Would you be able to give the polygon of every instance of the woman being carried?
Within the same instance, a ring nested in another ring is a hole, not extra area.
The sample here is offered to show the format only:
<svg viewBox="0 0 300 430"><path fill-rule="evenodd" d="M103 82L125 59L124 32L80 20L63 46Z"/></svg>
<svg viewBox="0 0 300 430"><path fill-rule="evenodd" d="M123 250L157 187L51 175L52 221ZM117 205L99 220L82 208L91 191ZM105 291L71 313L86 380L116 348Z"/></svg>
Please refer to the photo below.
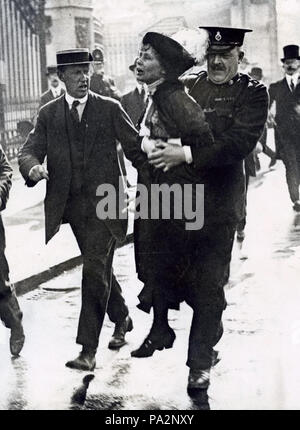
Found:
<svg viewBox="0 0 300 430"><path fill-rule="evenodd" d="M140 347L130 354L135 357L147 357L152 355L154 351L172 347L176 335L168 322L168 308L179 309L179 303L184 300L190 304L193 299L193 288L197 288L197 272L192 271L194 254L197 250L197 235L202 226L187 228L188 217L186 203L190 198L190 207L199 207L199 199L201 199L203 211L203 194L199 193L199 186L202 182L201 173L194 167L192 154L196 152L198 147L213 145L213 138L201 107L185 92L183 84L177 78L196 63L194 59L177 41L159 33L149 32L144 36L136 68L138 79L148 84L149 102L145 113L140 124L140 135L144 136L142 147L149 157L149 167L139 173L139 182L146 185L150 194L150 186L166 184L170 187L174 185L179 193L174 192L174 198L166 199L160 194L158 219L136 219L135 224L135 248L138 277L145 285L139 296L140 302L138 307L148 313L153 306L153 322L150 332ZM154 200L149 199L149 214L154 212ZM169 219L161 215L170 209ZM156 163L155 169L151 164Z"/></svg>

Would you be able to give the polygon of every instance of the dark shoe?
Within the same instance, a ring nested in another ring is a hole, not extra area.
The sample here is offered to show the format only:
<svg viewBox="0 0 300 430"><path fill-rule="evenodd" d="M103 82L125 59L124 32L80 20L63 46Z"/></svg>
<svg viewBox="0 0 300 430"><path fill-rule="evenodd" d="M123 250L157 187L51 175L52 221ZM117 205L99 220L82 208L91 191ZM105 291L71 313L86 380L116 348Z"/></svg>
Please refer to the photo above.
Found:
<svg viewBox="0 0 300 430"><path fill-rule="evenodd" d="M272 158L271 159L271 160L268 167L271 168L275 165L277 161L276 156Z"/></svg>
<svg viewBox="0 0 300 430"><path fill-rule="evenodd" d="M296 212L300 212L300 201L298 200L294 202L293 208Z"/></svg>
<svg viewBox="0 0 300 430"><path fill-rule="evenodd" d="M125 337L126 332L128 332L132 331L133 327L132 319L128 316L120 323L116 323L114 332L108 346L109 349L118 349L121 347L126 344Z"/></svg>
<svg viewBox="0 0 300 430"><path fill-rule="evenodd" d="M11 328L10 343L10 350L12 355L14 356L18 356L22 349L24 345L25 339L23 328L21 321L20 320L20 324L16 327Z"/></svg>
<svg viewBox="0 0 300 430"><path fill-rule="evenodd" d="M151 334L146 338L142 344L138 349L131 352L131 356L139 358L148 357L152 356L155 351L156 350L160 350L172 348L176 336L173 330L170 328L168 332L158 340L155 340Z"/></svg>
<svg viewBox="0 0 300 430"><path fill-rule="evenodd" d="M195 390L205 390L209 387L210 379L210 368L204 370L196 369L190 369L189 375L188 378L188 388L187 386L188 391Z"/></svg>
<svg viewBox="0 0 300 430"><path fill-rule="evenodd" d="M70 368L75 369L87 371L93 371L96 365L95 354L94 352L89 352L81 351L78 357L74 360L68 361L65 365Z"/></svg>

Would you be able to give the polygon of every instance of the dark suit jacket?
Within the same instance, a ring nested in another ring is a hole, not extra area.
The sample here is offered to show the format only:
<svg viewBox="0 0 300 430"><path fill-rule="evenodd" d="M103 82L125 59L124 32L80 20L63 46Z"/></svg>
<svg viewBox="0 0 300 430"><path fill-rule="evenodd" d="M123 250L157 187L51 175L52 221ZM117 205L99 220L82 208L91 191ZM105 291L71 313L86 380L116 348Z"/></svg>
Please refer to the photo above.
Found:
<svg viewBox="0 0 300 430"><path fill-rule="evenodd" d="M275 100L276 102L276 114L275 118L277 126L275 129L276 146L279 151L283 145L291 139L296 138L298 142L300 130L300 81L292 94L285 78L281 80L270 85L269 89L270 101L270 107Z"/></svg>
<svg viewBox="0 0 300 430"><path fill-rule="evenodd" d="M140 139L128 116L117 101L89 92L88 104L87 127L84 154L84 175L85 193L87 200L95 209L100 198L96 196L96 190L100 184L111 184L115 187L118 205L119 178L121 176L117 158L116 141L121 142L126 156L133 164L137 168L143 165L147 159L140 149ZM47 191L45 201L46 240L47 243L58 230L63 217L65 206L70 193L71 171L71 162L65 115L66 107L65 97L62 96L41 108L35 129L29 135L19 154L19 161L20 171L29 187L37 184L28 178L29 170L34 166L42 163L47 155L47 166L50 178L47 184ZM127 219L106 219L106 224L113 236L120 240L126 236Z"/></svg>
<svg viewBox="0 0 300 430"><path fill-rule="evenodd" d="M135 126L137 125L139 119L145 108L145 101L141 95L140 94L137 88L133 89L135 90L129 92L122 96L121 101L121 103L123 107L128 114L132 121Z"/></svg>
<svg viewBox="0 0 300 430"><path fill-rule="evenodd" d="M39 107L40 108L49 102L55 99L51 90L52 89L49 89L41 95ZM65 92L62 88L61 93L61 95L65 93Z"/></svg>

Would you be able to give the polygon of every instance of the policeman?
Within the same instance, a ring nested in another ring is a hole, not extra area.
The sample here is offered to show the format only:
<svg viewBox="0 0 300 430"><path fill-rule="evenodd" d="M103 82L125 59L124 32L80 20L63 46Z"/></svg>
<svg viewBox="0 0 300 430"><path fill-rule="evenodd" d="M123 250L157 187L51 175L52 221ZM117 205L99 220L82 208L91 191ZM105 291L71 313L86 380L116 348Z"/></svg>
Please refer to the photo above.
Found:
<svg viewBox="0 0 300 430"><path fill-rule="evenodd" d="M201 27L209 32L209 45L207 51L207 72L202 71L196 76L191 74L185 82L189 89L189 93L203 108L207 120L214 134L215 144L208 147L200 147L195 152L191 146L194 167L201 171L205 194L204 208L205 218L202 233L205 242L199 241L199 248L205 248L205 254L195 264L200 287L195 294L195 298L192 304L194 313L189 344L189 358L187 364L190 368L188 383L188 390L208 388L210 371L213 361L213 348L222 335L222 313L226 306L223 288L228 280L233 240L237 224L245 216L245 187L244 160L253 150L263 131L268 111L268 95L265 85L252 79L249 75L238 73L238 67L244 55L241 49L247 29L216 27Z"/></svg>
<svg viewBox="0 0 300 430"><path fill-rule="evenodd" d="M92 54L94 61L94 72L91 77L90 82L90 87L91 91L104 96L111 97L117 100L121 101L121 95L119 91L116 87L114 82L112 78L105 75L104 72L104 60L102 51L99 49L95 49Z"/></svg>

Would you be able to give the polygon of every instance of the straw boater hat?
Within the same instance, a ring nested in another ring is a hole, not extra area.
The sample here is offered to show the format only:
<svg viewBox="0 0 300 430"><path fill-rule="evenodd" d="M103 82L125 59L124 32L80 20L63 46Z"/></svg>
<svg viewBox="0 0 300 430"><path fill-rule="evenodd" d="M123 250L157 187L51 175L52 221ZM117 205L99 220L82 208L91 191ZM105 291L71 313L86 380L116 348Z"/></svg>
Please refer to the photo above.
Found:
<svg viewBox="0 0 300 430"><path fill-rule="evenodd" d="M80 48L82 49L72 49L60 51L57 51L56 55L57 61L57 67L62 66L78 64L84 64L93 62L93 58L88 49L84 48Z"/></svg>

